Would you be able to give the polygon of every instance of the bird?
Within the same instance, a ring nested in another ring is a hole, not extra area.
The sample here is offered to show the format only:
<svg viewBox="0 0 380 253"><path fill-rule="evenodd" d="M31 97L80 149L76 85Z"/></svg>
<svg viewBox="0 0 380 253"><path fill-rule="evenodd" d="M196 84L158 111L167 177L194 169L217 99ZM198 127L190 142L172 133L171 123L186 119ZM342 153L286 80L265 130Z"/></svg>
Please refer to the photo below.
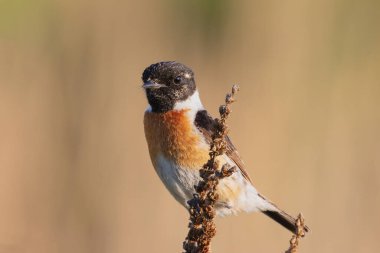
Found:
<svg viewBox="0 0 380 253"><path fill-rule="evenodd" d="M181 205L188 209L188 201L192 199L195 192L195 187L201 179L198 172L208 160L211 138L216 122L203 106L195 83L194 72L187 66L175 61L165 61L152 64L145 69L142 74L143 88L149 105L144 114L144 130L150 156L154 169L169 192ZM278 207L255 189L250 177L247 172L246 167L230 138L226 136L226 153L217 157L219 164L227 164L238 169L231 176L221 179L216 189L219 197L214 207L217 216L224 216L235 215L241 212L261 212L274 220L293 233L297 233L296 219ZM303 229L306 233L310 229L305 225Z"/></svg>

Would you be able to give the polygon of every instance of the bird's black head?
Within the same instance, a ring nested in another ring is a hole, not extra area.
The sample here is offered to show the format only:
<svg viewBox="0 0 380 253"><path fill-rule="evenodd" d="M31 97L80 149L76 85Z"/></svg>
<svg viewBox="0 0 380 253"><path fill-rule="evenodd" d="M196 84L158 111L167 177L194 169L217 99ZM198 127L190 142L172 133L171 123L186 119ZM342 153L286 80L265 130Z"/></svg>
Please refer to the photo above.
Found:
<svg viewBox="0 0 380 253"><path fill-rule="evenodd" d="M147 98L153 112L166 112L173 109L176 103L185 100L191 96L196 90L193 71L184 65L173 61L161 62L153 64L146 68L142 74L143 86L146 92Z"/></svg>

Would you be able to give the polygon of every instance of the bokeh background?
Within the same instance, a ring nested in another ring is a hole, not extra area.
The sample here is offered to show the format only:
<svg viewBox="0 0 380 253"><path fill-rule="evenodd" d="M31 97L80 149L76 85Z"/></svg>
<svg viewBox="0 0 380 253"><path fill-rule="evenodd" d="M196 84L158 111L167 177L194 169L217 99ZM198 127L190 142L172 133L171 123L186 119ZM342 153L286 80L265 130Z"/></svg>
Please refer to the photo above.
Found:
<svg viewBox="0 0 380 253"><path fill-rule="evenodd" d="M178 60L193 68L204 105L215 115L231 85L237 83L242 87L230 121L231 136L239 150L258 189L283 208L294 214L302 212L313 232L302 241L300 252L378 252L380 247L380 10L380 1L325 0L267 1L237 0L149 1L33 0L0 0L0 253L45 253L71 252L76 253L181 252L182 242L187 232L187 212L172 199L155 174L149 159L143 131L142 116L147 105L140 79L143 69L150 64L164 60ZM261 214L244 214L239 216L217 219L217 235L213 244L214 252L284 252L291 234Z"/></svg>

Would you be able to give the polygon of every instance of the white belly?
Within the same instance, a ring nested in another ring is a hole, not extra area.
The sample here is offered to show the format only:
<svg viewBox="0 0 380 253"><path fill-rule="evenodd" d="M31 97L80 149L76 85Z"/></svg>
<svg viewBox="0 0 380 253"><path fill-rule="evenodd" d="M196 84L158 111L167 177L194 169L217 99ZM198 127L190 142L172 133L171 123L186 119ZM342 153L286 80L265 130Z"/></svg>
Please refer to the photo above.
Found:
<svg viewBox="0 0 380 253"><path fill-rule="evenodd" d="M193 193L195 193L194 186L200 181L199 172L194 170L187 169L183 169L168 160L163 156L159 155L157 162L157 166L156 170L160 178L166 187L176 200L182 205L187 208L187 201L193 197Z"/></svg>
<svg viewBox="0 0 380 253"><path fill-rule="evenodd" d="M235 214L240 211L249 212L268 209L268 203L259 196L256 189L244 178L239 169L232 175L220 181L218 187L218 191L221 201L217 202L215 206L217 215L222 216L233 214ZM160 178L173 197L182 205L187 208L187 201L190 200L195 192L194 186L198 184L200 178L198 170L181 168L161 155L158 158L156 165L157 166L156 170ZM223 157L228 159L230 161L227 157Z"/></svg>

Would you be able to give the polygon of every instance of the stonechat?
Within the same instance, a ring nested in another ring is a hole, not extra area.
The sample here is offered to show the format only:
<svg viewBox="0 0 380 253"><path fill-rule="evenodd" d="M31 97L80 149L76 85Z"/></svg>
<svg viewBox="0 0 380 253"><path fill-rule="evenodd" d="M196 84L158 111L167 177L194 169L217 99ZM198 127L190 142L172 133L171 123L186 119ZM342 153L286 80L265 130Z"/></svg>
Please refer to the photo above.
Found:
<svg viewBox="0 0 380 253"><path fill-rule="evenodd" d="M152 163L159 177L174 198L187 209L187 202L192 198L195 191L194 186L198 184L200 178L199 171L208 160L211 137L215 127L215 121L203 107L195 83L194 74L192 70L183 64L172 61L153 64L146 68L142 75L143 86L149 105L144 116L144 126L146 139ZM216 215L223 216L245 212L251 212L260 211L274 220L292 232L296 234L296 219L279 208L256 190L246 170L244 164L230 138L226 137L227 149L226 153L218 157L220 166L226 164L236 166L237 170L231 176L221 179L217 187L219 198L215 205ZM303 230L308 231L306 225Z"/></svg>

